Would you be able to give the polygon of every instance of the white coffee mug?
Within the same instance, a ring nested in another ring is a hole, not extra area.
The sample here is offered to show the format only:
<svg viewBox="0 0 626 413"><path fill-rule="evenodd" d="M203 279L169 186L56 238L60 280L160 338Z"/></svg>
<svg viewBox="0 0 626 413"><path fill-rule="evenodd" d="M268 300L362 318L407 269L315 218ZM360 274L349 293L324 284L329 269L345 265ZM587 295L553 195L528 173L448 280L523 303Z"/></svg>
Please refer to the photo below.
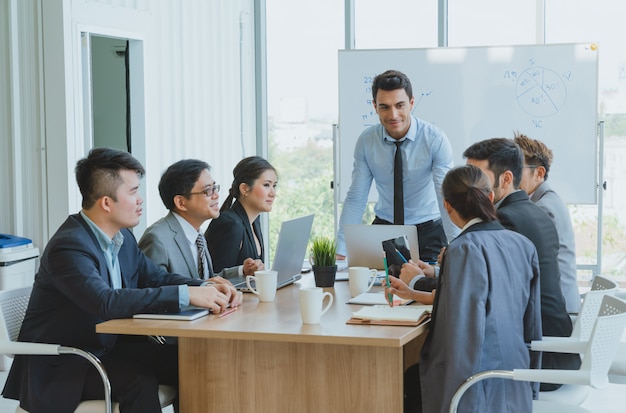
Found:
<svg viewBox="0 0 626 413"><path fill-rule="evenodd" d="M312 287L310 288L304 288L300 289L300 307L302 320L304 324L316 324L320 323L321 316L331 307L334 299L333 295L329 292L324 292L321 287ZM325 307L323 307L323 302L325 297L329 297L329 301Z"/></svg>
<svg viewBox="0 0 626 413"><path fill-rule="evenodd" d="M250 291L251 292L259 296L260 302L270 302L274 300L277 288L277 271L263 270L261 271L255 271L254 276L246 275L246 284ZM256 289L251 287L250 281L255 280Z"/></svg>
<svg viewBox="0 0 626 413"><path fill-rule="evenodd" d="M377 271L374 269L370 269L366 267L349 267L349 285L351 296L355 297L370 290L374 284L376 280Z"/></svg>

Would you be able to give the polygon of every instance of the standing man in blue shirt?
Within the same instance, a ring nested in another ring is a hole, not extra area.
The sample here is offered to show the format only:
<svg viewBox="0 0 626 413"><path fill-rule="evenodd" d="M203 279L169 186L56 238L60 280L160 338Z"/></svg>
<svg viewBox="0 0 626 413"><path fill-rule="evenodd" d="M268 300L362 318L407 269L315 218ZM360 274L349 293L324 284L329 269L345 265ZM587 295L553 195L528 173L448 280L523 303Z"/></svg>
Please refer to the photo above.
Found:
<svg viewBox="0 0 626 413"><path fill-rule="evenodd" d="M404 73L393 70L389 70L375 77L372 86L373 104L381 123L365 130L359 137L355 146L352 181L343 206L337 237L337 258L344 258L346 253L343 225L361 223L372 181L374 179L379 196L374 208L376 217L372 224L405 224L416 225L418 232L420 259L427 262L435 262L442 247L446 246L448 241L459 233L444 212L441 185L447 172L453 165L453 156L451 146L445 134L437 127L411 115L414 105L411 82ZM400 168L394 168L398 161L402 164ZM397 177L400 171L401 184Z"/></svg>

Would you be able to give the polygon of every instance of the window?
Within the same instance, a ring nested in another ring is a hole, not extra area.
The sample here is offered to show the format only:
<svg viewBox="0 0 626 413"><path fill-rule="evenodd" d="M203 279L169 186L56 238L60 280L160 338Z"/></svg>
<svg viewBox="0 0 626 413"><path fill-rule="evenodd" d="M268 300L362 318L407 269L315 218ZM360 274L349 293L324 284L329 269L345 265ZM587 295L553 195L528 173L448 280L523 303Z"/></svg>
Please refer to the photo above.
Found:
<svg viewBox="0 0 626 413"><path fill-rule="evenodd" d="M288 0L266 0L267 37L267 72L269 160L278 171L279 179L276 201L270 216L270 258L273 254L281 221L308 214L315 213L312 233L316 235L334 236L334 210L333 191L330 184L333 178L333 124L337 123L337 91L338 73L337 54L344 44L344 3L336 0L320 0L313 2L295 2Z"/></svg>

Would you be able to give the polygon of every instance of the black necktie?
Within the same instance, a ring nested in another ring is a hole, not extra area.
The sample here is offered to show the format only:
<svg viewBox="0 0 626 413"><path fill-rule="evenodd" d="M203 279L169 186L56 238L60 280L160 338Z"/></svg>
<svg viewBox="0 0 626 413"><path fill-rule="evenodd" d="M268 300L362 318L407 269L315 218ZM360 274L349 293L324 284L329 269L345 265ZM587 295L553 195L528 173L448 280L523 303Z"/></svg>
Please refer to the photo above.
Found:
<svg viewBox="0 0 626 413"><path fill-rule="evenodd" d="M402 158L401 146L404 141L395 141L396 148L394 162L394 216L393 221L395 225L404 225L404 210L403 189Z"/></svg>

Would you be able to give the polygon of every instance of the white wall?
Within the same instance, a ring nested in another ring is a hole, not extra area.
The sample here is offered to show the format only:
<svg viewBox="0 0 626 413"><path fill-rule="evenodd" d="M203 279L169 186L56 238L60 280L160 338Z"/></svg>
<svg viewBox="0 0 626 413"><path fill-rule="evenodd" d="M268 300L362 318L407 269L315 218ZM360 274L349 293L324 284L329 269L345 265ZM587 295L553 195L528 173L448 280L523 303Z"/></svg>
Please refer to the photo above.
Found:
<svg viewBox="0 0 626 413"><path fill-rule="evenodd" d="M43 138L42 131L43 125L41 101L42 90L41 29L39 2L32 0L0 0L0 233L14 234L28 237L39 243L47 237L46 218L44 176L41 171L44 155L41 150Z"/></svg>
<svg viewBox="0 0 626 413"><path fill-rule="evenodd" d="M87 154L90 144L83 139L83 115L80 32L86 31L97 34L135 39L135 51L144 57L140 63L143 82L136 91L143 99L143 122L139 119L133 139L142 139L142 144L133 143L133 152L144 164L148 173L143 183L146 190L145 214L137 233L165 213L158 195L157 185L161 174L168 165L182 158L193 157L205 160L213 166L213 175L225 188L230 185L232 168L238 160L255 152L255 138L253 39L253 0L187 0L183 1L171 0L0 0L0 92L12 86L16 90L9 98L4 92L0 96L0 121L9 128L0 128L0 193L3 199L0 214L0 232L14 233L34 239L37 246L42 247L69 213L75 213L80 207L80 198L73 175L75 162ZM12 61L11 46L17 44L19 58L12 71L5 73L5 65ZM10 15L12 10L16 17L12 27Z"/></svg>

